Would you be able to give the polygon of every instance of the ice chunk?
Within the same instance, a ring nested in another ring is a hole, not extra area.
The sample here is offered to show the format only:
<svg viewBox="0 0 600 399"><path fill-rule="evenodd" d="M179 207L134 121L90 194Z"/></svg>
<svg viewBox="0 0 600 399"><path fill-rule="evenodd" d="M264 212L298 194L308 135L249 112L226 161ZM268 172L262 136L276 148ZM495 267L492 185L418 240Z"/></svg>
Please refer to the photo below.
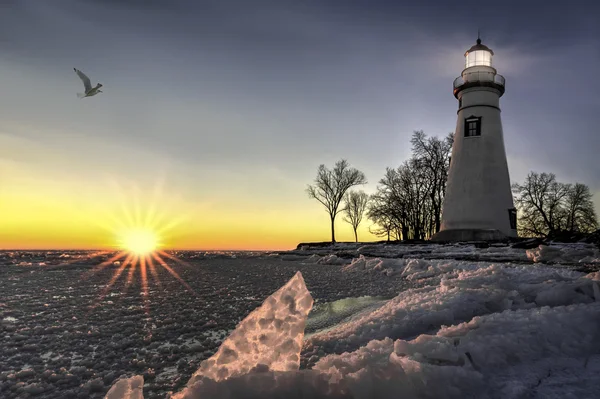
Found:
<svg viewBox="0 0 600 399"><path fill-rule="evenodd" d="M561 249L557 247L552 247L545 245L539 245L539 247L532 249L526 251L528 258L535 262L545 262L554 261L560 258L561 254Z"/></svg>
<svg viewBox="0 0 600 399"><path fill-rule="evenodd" d="M405 266L405 259L391 259L371 258L367 258L363 255L361 255L357 258L353 259L351 263L346 266L342 269L345 272L355 272L359 271L374 272L382 272L391 275L402 271Z"/></svg>
<svg viewBox="0 0 600 399"><path fill-rule="evenodd" d="M333 254L329 254L317 260L316 261L317 264L328 265L345 265L350 263L350 260L339 257L337 255Z"/></svg>
<svg viewBox="0 0 600 399"><path fill-rule="evenodd" d="M541 245L537 248L531 249L526 251L528 258L536 263L555 263L559 262L570 263L597 263L598 251L593 248L595 247L585 244L563 244L561 245L552 245L554 246Z"/></svg>
<svg viewBox="0 0 600 399"><path fill-rule="evenodd" d="M143 376L140 375L129 378L122 378L117 381L110 389L106 395L104 399L143 399L143 389L144 381Z"/></svg>
<svg viewBox="0 0 600 399"><path fill-rule="evenodd" d="M297 272L295 276L281 288L265 300L263 304L248 315L222 344L215 355L201 363L200 367L188 382L188 389L209 379L217 382L246 374L252 371L263 371L281 372L298 370L306 321L313 304L313 299L307 289L301 273ZM172 398L183 398L186 394L185 390Z"/></svg>

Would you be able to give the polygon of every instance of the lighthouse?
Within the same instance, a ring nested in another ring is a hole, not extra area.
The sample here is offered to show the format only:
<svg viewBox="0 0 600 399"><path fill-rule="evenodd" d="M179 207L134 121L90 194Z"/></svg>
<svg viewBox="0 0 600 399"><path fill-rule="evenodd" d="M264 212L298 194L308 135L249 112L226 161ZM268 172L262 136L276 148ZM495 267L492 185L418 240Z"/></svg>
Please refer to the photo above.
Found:
<svg viewBox="0 0 600 399"><path fill-rule="evenodd" d="M465 52L465 68L460 76L453 81L453 93L458 102L457 121L445 195L442 208L442 221L440 231L431 239L437 241L497 241L516 236L516 212L512 195L501 120L501 111L499 101L505 91L505 80L492 65L493 51L478 38L476 44Z"/></svg>

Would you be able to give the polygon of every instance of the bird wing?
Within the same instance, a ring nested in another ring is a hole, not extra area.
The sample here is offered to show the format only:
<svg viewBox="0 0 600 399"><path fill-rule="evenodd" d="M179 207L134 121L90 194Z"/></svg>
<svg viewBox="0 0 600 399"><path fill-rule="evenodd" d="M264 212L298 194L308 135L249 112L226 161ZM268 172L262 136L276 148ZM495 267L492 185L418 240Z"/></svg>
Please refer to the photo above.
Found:
<svg viewBox="0 0 600 399"><path fill-rule="evenodd" d="M89 77L87 77L84 73L79 70L75 68L73 69L82 81L84 85L85 89L86 92L92 89L91 83Z"/></svg>

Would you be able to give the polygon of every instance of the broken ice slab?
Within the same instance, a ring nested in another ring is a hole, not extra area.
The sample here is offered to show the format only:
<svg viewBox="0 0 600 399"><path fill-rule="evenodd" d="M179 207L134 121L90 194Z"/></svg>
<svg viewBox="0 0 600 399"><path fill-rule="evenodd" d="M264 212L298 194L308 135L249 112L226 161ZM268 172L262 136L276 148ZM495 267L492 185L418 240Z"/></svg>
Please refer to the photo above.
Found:
<svg viewBox="0 0 600 399"><path fill-rule="evenodd" d="M301 273L297 272L295 276L277 291L265 300L261 306L250 313L221 345L216 354L202 362L200 367L190 379L187 385L188 389L206 378L215 381L221 381L226 379L243 375L253 371L293 371L299 369L300 357L306 321L313 304L313 299L306 286ZM172 398L183 398L186 394L185 390Z"/></svg>
<svg viewBox="0 0 600 399"><path fill-rule="evenodd" d="M118 380L110 389L106 395L104 399L143 399L143 389L144 381L143 376L140 375L129 378L123 378Z"/></svg>

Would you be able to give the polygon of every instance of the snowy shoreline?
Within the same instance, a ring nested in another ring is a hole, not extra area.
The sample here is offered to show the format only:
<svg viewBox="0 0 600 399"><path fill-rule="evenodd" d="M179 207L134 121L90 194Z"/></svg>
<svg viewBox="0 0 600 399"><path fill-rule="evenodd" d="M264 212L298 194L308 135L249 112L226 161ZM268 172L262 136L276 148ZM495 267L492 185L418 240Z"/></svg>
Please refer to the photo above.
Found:
<svg viewBox="0 0 600 399"><path fill-rule="evenodd" d="M414 258L434 260L448 259L473 262L490 261L505 263L528 264L542 263L551 266L567 267L584 272L596 271L600 265L600 253L598 245L588 242L567 243L547 241L539 239L526 239L510 243L467 242L451 244L447 243L441 244L426 242L388 242L366 243L300 243L296 249L279 253L284 259L293 260L309 259L318 263L328 264L344 264L358 257L389 259Z"/></svg>

